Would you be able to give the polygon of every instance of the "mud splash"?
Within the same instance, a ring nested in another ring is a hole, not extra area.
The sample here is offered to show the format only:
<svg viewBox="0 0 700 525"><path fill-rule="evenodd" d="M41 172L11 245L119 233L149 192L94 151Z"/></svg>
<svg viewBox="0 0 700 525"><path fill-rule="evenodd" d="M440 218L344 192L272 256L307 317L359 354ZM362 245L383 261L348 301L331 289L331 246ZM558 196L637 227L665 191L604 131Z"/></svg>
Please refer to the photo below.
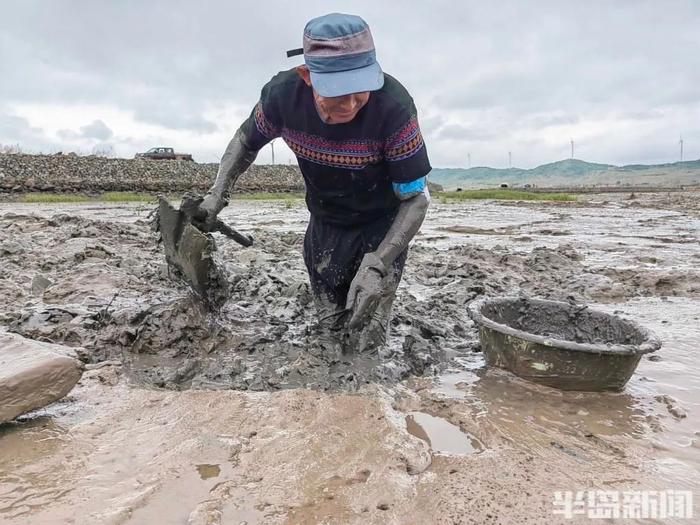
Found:
<svg viewBox="0 0 700 525"><path fill-rule="evenodd" d="M231 300L216 314L204 309L188 293L187 289L168 277L166 266L143 222L118 225L77 217L59 216L49 219L11 214L2 219L17 232L42 231L41 235L17 236L22 247L6 255L7 264L28 277L34 271L55 283L47 287L28 306L5 313L11 330L32 338L82 346L82 359L88 363L117 359L123 361L125 371L138 383L173 389L200 388L267 390L304 386L326 389L352 389L371 382L396 382L412 373L431 373L442 359L443 351L428 340L433 334L431 329L409 330L408 337L379 356L345 355L320 343L314 329L316 319L309 292L308 281L299 252L303 236L256 231L257 249L240 250L230 243L221 242L227 272L231 277ZM63 253L66 239L78 248L75 253ZM34 260L36 264L24 269L26 260ZM80 232L88 232L88 238L79 238ZM60 306L50 303L60 299Z"/></svg>

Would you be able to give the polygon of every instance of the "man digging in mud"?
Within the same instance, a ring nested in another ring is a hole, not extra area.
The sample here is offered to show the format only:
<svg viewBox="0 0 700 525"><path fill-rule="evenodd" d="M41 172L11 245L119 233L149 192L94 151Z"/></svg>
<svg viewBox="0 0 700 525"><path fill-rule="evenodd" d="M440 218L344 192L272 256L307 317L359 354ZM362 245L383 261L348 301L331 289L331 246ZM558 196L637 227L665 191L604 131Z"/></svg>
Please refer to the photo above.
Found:
<svg viewBox="0 0 700 525"><path fill-rule="evenodd" d="M218 213L228 204L229 194L238 177L251 165L260 149L275 138L281 137L296 155L306 186L306 202L311 215L304 243L304 256L323 334L330 335L332 344L340 343L343 350L356 349L362 352L378 348L385 342L392 304L406 258L408 245L423 221L429 204L426 176L431 169L412 98L397 80L383 72L376 60L372 35L366 22L358 16L333 13L312 20L304 27L303 48L288 52L288 56L304 54L305 65L278 73L263 87L260 100L249 117L236 132L223 155L216 180L200 205L197 216L202 230L211 231Z"/></svg>

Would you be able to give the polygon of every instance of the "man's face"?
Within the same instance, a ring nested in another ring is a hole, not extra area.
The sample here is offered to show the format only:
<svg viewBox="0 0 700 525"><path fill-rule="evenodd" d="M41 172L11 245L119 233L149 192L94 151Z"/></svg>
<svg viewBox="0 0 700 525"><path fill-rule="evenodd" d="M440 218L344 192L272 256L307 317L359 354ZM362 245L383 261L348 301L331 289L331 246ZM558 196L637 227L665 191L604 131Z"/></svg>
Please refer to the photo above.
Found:
<svg viewBox="0 0 700 525"><path fill-rule="evenodd" d="M347 123L353 120L357 114L367 103L370 96L370 92L362 92L336 97L323 97L314 90L312 90L317 107L322 118L327 124L340 124ZM297 71L307 85L313 88L311 83L309 70L304 66L298 66Z"/></svg>
<svg viewBox="0 0 700 525"><path fill-rule="evenodd" d="M328 124L340 124L352 121L360 110L367 104L370 96L370 92L355 93L338 97L324 97L320 95L314 89L314 96L317 106L322 117Z"/></svg>

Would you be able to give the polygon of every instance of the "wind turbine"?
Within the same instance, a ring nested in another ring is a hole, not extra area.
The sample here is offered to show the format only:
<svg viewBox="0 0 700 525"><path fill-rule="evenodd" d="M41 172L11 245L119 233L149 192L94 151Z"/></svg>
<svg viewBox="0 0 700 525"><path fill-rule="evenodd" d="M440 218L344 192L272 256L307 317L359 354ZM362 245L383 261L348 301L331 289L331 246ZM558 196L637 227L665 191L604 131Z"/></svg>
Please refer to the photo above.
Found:
<svg viewBox="0 0 700 525"><path fill-rule="evenodd" d="M679 142L680 148L680 162L684 161L683 160L683 139L681 134Z"/></svg>

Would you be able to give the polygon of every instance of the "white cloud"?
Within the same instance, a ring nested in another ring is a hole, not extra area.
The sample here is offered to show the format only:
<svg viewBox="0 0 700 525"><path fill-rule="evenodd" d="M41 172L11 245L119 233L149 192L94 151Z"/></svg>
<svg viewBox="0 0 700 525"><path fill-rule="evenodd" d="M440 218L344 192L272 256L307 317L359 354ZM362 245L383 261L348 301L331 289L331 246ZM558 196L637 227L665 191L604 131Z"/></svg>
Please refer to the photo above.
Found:
<svg viewBox="0 0 700 525"><path fill-rule="evenodd" d="M678 136L683 133L688 157L700 157L700 30L700 3L687 1L584 2L564 1L447 2L443 0L423 3L313 0L302 4L277 1L259 3L213 0L196 3L162 0L113 2L25 0L4 6L0 27L0 110L0 143L22 142L27 149L88 149L104 139L80 131L99 119L114 133L108 139L118 155L131 156L138 150L161 144L192 152L199 161L217 161L232 134L256 102L261 86L276 72L300 63L300 59L285 59L284 50L300 45L302 26L310 18L332 10L359 13L371 24L381 65L407 87L415 99L433 166L464 166L469 152L474 164L507 165L507 152L512 150L515 163L526 168L568 156L570 138L576 139L581 158L612 163L675 161ZM276 142L277 161L286 162L293 155L280 140ZM258 162L270 161L270 147L261 152Z"/></svg>

